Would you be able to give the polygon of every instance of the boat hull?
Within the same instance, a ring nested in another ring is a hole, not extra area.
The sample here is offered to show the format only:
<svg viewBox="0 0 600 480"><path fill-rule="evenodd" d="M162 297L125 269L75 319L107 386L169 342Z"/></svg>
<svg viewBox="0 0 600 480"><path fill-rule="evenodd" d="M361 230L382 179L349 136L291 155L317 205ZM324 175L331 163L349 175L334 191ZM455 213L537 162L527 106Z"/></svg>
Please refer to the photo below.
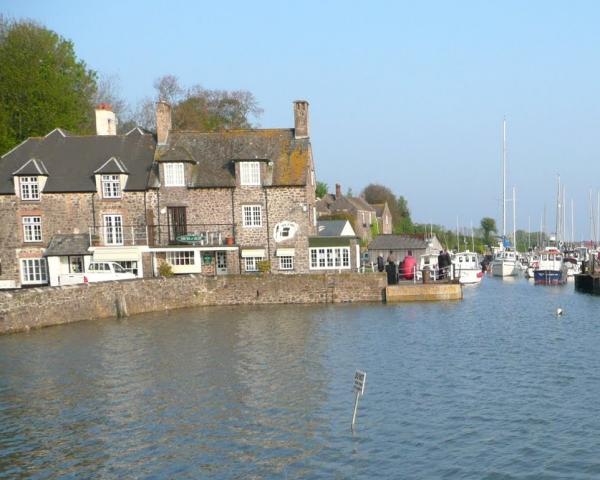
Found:
<svg viewBox="0 0 600 480"><path fill-rule="evenodd" d="M566 271L558 270L534 270L534 283L537 285L560 285L566 283L567 279L567 275Z"/></svg>
<svg viewBox="0 0 600 480"><path fill-rule="evenodd" d="M492 263L492 272L493 276L504 277L517 275L518 269L517 271L516 262L512 261L508 262L509 261L497 261Z"/></svg>
<svg viewBox="0 0 600 480"><path fill-rule="evenodd" d="M477 270L463 270L458 272L459 284L475 284L480 283L484 275L480 268Z"/></svg>

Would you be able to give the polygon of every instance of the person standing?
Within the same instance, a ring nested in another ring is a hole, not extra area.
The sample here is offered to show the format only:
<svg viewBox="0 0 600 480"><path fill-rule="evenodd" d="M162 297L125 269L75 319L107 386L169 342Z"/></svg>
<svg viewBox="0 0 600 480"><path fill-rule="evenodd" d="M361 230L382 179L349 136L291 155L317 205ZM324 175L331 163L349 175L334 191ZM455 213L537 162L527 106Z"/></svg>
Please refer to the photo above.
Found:
<svg viewBox="0 0 600 480"><path fill-rule="evenodd" d="M416 263L416 259L412 255L412 251L408 249L407 255L404 259L403 264L403 275L404 279L408 280L412 280L414 278Z"/></svg>

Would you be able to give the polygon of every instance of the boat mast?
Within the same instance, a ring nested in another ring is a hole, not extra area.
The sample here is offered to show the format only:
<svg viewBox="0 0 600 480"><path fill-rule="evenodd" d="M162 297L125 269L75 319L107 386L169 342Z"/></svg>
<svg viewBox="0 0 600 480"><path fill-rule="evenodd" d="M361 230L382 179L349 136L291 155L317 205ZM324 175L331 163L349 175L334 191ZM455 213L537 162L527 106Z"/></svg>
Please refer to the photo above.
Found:
<svg viewBox="0 0 600 480"><path fill-rule="evenodd" d="M503 214L502 233L503 242L506 236L506 120L504 117L503 124L503 180L502 203Z"/></svg>
<svg viewBox="0 0 600 480"><path fill-rule="evenodd" d="M574 220L574 201L572 197L571 202L571 241L574 246L575 244L575 239Z"/></svg>
<svg viewBox="0 0 600 480"><path fill-rule="evenodd" d="M555 230L556 240L556 245L560 244L560 222L562 217L561 212L561 194L560 175L557 175L557 196L556 219Z"/></svg>
<svg viewBox="0 0 600 480"><path fill-rule="evenodd" d="M528 250L530 250L531 246L531 216L529 216L528 219Z"/></svg>
<svg viewBox="0 0 600 480"><path fill-rule="evenodd" d="M513 205L513 241L514 245L513 247L514 251L517 251L516 227L516 189L513 185L513 197L512 201Z"/></svg>

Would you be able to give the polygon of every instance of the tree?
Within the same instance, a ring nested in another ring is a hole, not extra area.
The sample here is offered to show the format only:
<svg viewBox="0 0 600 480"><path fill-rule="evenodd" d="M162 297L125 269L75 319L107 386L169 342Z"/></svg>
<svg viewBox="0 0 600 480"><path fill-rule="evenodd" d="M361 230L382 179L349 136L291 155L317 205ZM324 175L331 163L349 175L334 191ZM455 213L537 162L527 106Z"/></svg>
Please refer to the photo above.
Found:
<svg viewBox="0 0 600 480"><path fill-rule="evenodd" d="M73 43L40 25L30 21L10 22L0 17L0 104L2 108L0 119L0 151L4 152L28 137L44 135L58 126L77 133L90 133L93 128L93 101L96 90L96 73L88 68L84 62L75 56Z"/></svg>
<svg viewBox="0 0 600 480"><path fill-rule="evenodd" d="M241 129L254 127L252 119L256 119L263 113L252 93L244 90L231 91L221 90L209 90L197 85L186 90L180 86L178 79L171 75L166 75L155 80L154 85L156 92L155 98L147 98L138 104L134 117L139 125L150 130L155 130L154 105L157 100L164 100L171 104L173 111L173 128L209 132L227 129Z"/></svg>
<svg viewBox="0 0 600 480"><path fill-rule="evenodd" d="M323 198L328 192L328 187L327 183L318 181L317 182L315 190L316 196L318 198Z"/></svg>
<svg viewBox="0 0 600 480"><path fill-rule="evenodd" d="M490 234L497 232L496 222L493 218L485 217L481 219L480 225L483 232L483 240L486 245L491 245L491 241Z"/></svg>
<svg viewBox="0 0 600 480"><path fill-rule="evenodd" d="M413 231L412 221L410 217L410 211L406 199L402 196L397 197L388 187L380 184L370 184L362 190L362 197L370 204L382 204L387 202L392 218L393 229L395 233L408 233Z"/></svg>

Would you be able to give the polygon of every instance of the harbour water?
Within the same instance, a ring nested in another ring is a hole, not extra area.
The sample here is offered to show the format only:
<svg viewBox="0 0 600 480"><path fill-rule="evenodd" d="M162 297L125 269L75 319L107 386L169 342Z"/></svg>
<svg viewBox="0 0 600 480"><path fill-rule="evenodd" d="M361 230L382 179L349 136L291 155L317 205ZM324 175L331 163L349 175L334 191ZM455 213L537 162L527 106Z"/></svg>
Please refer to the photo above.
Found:
<svg viewBox="0 0 600 480"><path fill-rule="evenodd" d="M573 292L573 283L555 287L536 286L523 279L487 278L478 286L465 288L465 299L459 302L373 305L240 307L195 309L76 324L0 337L0 478L321 478L600 479L600 298ZM367 372L365 395L360 402L355 433L350 430L353 404L352 382L356 368ZM565 311L561 318L554 314L559 306Z"/></svg>

